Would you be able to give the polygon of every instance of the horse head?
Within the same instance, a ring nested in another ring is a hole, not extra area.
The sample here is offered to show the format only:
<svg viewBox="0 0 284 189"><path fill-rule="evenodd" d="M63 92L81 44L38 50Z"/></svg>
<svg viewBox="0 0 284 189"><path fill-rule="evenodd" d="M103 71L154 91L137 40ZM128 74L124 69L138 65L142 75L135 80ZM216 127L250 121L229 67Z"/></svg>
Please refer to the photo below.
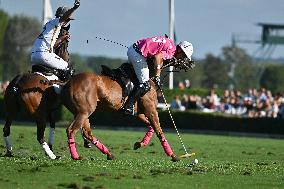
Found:
<svg viewBox="0 0 284 189"><path fill-rule="evenodd" d="M166 60L164 66L163 64L162 69L172 66L173 66L175 71L179 71L184 70L185 72L189 70L189 69L193 69L195 66L195 61L192 60L188 58L178 59L174 57L172 59Z"/></svg>

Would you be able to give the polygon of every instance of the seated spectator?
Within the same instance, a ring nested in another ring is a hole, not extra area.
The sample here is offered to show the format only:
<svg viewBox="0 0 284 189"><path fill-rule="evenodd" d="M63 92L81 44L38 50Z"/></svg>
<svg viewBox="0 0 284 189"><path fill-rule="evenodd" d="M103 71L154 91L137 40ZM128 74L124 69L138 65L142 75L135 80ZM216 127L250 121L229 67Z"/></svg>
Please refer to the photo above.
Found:
<svg viewBox="0 0 284 189"><path fill-rule="evenodd" d="M185 82L185 86L186 88L190 88L191 86L190 80L186 79Z"/></svg>
<svg viewBox="0 0 284 189"><path fill-rule="evenodd" d="M185 86L183 82L181 80L178 84L178 88L181 90L184 90L185 88Z"/></svg>
<svg viewBox="0 0 284 189"><path fill-rule="evenodd" d="M166 105L162 94L159 90L157 93L157 98L158 102L157 107L159 109L166 110L167 109L167 105Z"/></svg>
<svg viewBox="0 0 284 189"><path fill-rule="evenodd" d="M265 102L267 100L266 89L262 88L260 93L259 98L262 102Z"/></svg>
<svg viewBox="0 0 284 189"><path fill-rule="evenodd" d="M186 107L182 106L180 98L178 95L176 95L171 103L171 104L170 108L173 109L183 111L186 109L184 108Z"/></svg>
<svg viewBox="0 0 284 189"><path fill-rule="evenodd" d="M190 96L186 94L184 94L183 97L182 102L182 106L186 107L185 108L185 109L189 109L188 106L189 106Z"/></svg>
<svg viewBox="0 0 284 189"><path fill-rule="evenodd" d="M185 94L183 97L182 104L185 108L186 109L192 109L196 110L198 108L197 103L197 96L195 95L189 95Z"/></svg>

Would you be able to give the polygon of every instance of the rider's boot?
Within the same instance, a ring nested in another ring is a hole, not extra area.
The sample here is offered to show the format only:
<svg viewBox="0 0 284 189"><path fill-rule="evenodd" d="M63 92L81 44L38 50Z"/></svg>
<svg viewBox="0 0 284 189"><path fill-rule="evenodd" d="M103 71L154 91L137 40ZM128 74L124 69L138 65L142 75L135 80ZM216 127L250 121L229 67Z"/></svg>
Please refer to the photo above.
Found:
<svg viewBox="0 0 284 189"><path fill-rule="evenodd" d="M130 94L127 100L122 108L122 111L127 115L135 115L134 107L135 103L139 98L143 96L149 91L151 87L149 81L144 82L146 83L142 83L137 86Z"/></svg>
<svg viewBox="0 0 284 189"><path fill-rule="evenodd" d="M69 80L74 74L75 73L75 69L73 69L72 65L69 65L65 70L61 70L60 69L59 74L58 76L61 81L65 82Z"/></svg>

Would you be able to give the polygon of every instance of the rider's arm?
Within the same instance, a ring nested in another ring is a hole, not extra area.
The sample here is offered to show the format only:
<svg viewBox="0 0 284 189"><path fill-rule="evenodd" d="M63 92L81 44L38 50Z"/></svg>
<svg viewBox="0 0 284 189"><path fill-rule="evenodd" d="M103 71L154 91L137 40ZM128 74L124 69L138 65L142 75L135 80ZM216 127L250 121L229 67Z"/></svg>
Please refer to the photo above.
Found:
<svg viewBox="0 0 284 189"><path fill-rule="evenodd" d="M155 76L156 76L160 77L161 69L161 68L163 64L163 54L161 53L159 53L155 55L154 58L154 64L156 72Z"/></svg>
<svg viewBox="0 0 284 189"><path fill-rule="evenodd" d="M66 11L62 17L60 17L59 22L61 23L67 21L68 17L69 19L70 17L75 10L80 6L80 0L75 0L74 6L67 11Z"/></svg>
<svg viewBox="0 0 284 189"><path fill-rule="evenodd" d="M54 48L56 48L62 43L66 40L67 40L71 37L70 36L69 34L66 34L62 36L57 39L54 45Z"/></svg>

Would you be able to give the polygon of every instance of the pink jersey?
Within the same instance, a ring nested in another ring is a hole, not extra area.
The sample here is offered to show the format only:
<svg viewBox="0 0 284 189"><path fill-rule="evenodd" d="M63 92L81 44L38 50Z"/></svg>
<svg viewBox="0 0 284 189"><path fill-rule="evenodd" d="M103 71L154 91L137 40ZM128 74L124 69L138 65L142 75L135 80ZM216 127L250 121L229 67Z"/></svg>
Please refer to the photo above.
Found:
<svg viewBox="0 0 284 189"><path fill-rule="evenodd" d="M171 59L175 53L176 49L176 47L171 39L165 37L157 36L155 37L142 39L142 40L137 41L137 44L141 52L144 57L149 57L155 55L159 53L162 53L163 57L164 60L169 59Z"/></svg>

